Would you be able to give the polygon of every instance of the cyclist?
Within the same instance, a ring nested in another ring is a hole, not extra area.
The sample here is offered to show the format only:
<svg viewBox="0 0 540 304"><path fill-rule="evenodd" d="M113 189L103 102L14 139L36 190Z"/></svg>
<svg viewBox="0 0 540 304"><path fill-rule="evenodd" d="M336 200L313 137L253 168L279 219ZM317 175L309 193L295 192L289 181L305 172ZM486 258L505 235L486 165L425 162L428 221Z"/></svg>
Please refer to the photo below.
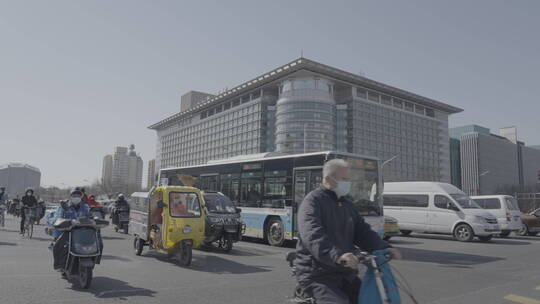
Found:
<svg viewBox="0 0 540 304"><path fill-rule="evenodd" d="M0 187L0 216L1 220L0 222L3 227L4 223L4 218L5 214L4 213L8 208L8 196L6 192L5 194L5 187Z"/></svg>
<svg viewBox="0 0 540 304"><path fill-rule="evenodd" d="M377 233L372 230L354 208L352 202L345 197L351 189L350 174L348 164L345 160L336 159L327 162L323 168L323 181L321 187L312 191L306 196L300 206L298 213L298 223L299 239L297 245L297 257L295 261L297 279L300 286L308 295L314 298L317 304L340 304L357 303L356 299L360 288L360 279L355 275L359 263L358 259L353 253L356 246L368 251L388 248L389 244L381 239ZM396 258L400 259L400 253L395 249L389 248L391 254Z"/></svg>
<svg viewBox="0 0 540 304"><path fill-rule="evenodd" d="M24 225L26 217L26 211L33 208L36 208L38 202L35 196L34 197L34 193L33 189L28 188L30 189L27 189L24 196L22 197L21 202L21 213L20 230L20 234L24 234Z"/></svg>

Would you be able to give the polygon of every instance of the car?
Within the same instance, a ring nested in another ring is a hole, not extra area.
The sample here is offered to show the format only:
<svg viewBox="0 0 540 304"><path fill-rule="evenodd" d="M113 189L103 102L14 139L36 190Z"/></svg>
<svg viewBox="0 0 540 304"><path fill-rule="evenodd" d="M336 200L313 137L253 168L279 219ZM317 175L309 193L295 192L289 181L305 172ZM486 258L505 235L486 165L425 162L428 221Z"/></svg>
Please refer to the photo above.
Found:
<svg viewBox="0 0 540 304"><path fill-rule="evenodd" d="M490 241L493 235L501 233L496 217L480 207L468 196L458 188L448 183L430 182L390 182L384 184L383 200L384 204L384 214L394 217L399 221L400 231L405 235L415 232L441 234L452 234L457 241L470 242L476 237L483 242Z"/></svg>
<svg viewBox="0 0 540 304"><path fill-rule="evenodd" d="M540 208L539 208L530 213L521 215L521 219L523 224L521 229L518 232L518 234L523 236L527 235L532 236L536 236L539 232L540 234Z"/></svg>
<svg viewBox="0 0 540 304"><path fill-rule="evenodd" d="M393 217L384 215L384 221L385 219L384 228L384 233L383 238L385 241L389 241L392 236L395 236L400 235L400 232L397 219Z"/></svg>
<svg viewBox="0 0 540 304"><path fill-rule="evenodd" d="M497 219L501 229L500 237L507 237L512 232L518 232L522 227L522 221L520 218L522 214L517 203L516 199L508 195L484 195L480 196L471 196L472 199L481 207L494 215Z"/></svg>

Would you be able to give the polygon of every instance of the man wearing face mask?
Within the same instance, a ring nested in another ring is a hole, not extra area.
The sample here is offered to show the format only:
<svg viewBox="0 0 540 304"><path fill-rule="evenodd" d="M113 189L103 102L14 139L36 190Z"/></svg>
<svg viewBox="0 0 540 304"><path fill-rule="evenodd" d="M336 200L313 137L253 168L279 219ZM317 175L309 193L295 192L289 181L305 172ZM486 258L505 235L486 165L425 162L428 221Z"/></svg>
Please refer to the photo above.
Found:
<svg viewBox="0 0 540 304"><path fill-rule="evenodd" d="M69 201L67 204L63 204L57 211L57 218L71 219L75 219L81 217L88 217L89 211L88 205L82 201L83 193L78 189L76 189L71 192ZM57 239L54 244L53 247L54 269L60 269L65 262L68 252L67 244L68 240L68 233L62 233Z"/></svg>
<svg viewBox="0 0 540 304"><path fill-rule="evenodd" d="M360 286L360 281L356 274L359 261L353 253L356 245L367 252L391 247L374 232L353 207L352 202L345 197L351 189L350 173L348 163L341 159L335 159L327 162L323 169L323 182L320 188L314 190L305 197L299 208L298 215L298 227L299 237L297 245L296 276L300 286L307 294L314 298L317 304L323 304L327 303L340 304L357 303L356 299ZM389 249L395 258L400 258L400 252L394 249Z"/></svg>

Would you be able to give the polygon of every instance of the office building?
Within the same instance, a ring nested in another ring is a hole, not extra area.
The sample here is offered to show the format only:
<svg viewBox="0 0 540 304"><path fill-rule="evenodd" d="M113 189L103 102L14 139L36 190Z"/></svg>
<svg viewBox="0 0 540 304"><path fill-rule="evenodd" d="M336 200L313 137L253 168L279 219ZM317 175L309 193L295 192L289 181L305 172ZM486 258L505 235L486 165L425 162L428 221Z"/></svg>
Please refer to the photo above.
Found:
<svg viewBox="0 0 540 304"><path fill-rule="evenodd" d="M105 156L103 162L103 169L102 176L103 184L106 188L108 192L124 192L126 195L141 190L143 169L143 161L141 157L136 154L134 145L130 145L129 152L127 147L116 147L114 154Z"/></svg>
<svg viewBox="0 0 540 304"><path fill-rule="evenodd" d="M150 189L156 184L157 180L157 174L155 166L155 159L153 159L148 162L148 166L147 185L147 189Z"/></svg>
<svg viewBox="0 0 540 304"><path fill-rule="evenodd" d="M209 96L203 101L150 126L157 134L156 169L178 166L203 164L210 160L232 157L237 155L267 152L295 153L331 150L374 156L386 160L398 156L384 167L385 181L421 180L450 182L450 159L448 129L448 116L463 110L459 108L304 58L300 58L257 77L215 96Z"/></svg>
<svg viewBox="0 0 540 304"><path fill-rule="evenodd" d="M32 188L37 195L40 186L41 178L41 173L39 169L30 165L21 163L10 163L5 165L0 166L0 186L6 187L6 191L11 198L22 197L28 188Z"/></svg>
<svg viewBox="0 0 540 304"><path fill-rule="evenodd" d="M460 149L451 149L451 159L459 159L459 162L452 162L452 172L461 176L452 175L452 184L461 187L463 191L470 195L498 194L511 187L523 188L538 183L538 172L540 168L540 150L528 147L518 139L516 127L502 128L499 135L492 134L489 129L476 125L469 125L450 129L451 145L455 147L457 141ZM461 185L456 184L457 179L461 179Z"/></svg>

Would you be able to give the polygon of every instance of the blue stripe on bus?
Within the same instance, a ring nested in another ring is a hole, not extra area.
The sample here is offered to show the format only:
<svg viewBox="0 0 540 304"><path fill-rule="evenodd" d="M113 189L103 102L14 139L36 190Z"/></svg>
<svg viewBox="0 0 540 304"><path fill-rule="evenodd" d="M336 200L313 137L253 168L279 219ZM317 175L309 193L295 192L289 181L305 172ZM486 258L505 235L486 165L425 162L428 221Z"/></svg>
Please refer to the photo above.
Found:
<svg viewBox="0 0 540 304"><path fill-rule="evenodd" d="M284 231L286 239L292 239L292 216L283 215L269 214L256 213L242 212L241 217L243 222L246 226L246 235L256 237L262 237L264 230L264 222L268 216L278 216L281 220L284 226Z"/></svg>

